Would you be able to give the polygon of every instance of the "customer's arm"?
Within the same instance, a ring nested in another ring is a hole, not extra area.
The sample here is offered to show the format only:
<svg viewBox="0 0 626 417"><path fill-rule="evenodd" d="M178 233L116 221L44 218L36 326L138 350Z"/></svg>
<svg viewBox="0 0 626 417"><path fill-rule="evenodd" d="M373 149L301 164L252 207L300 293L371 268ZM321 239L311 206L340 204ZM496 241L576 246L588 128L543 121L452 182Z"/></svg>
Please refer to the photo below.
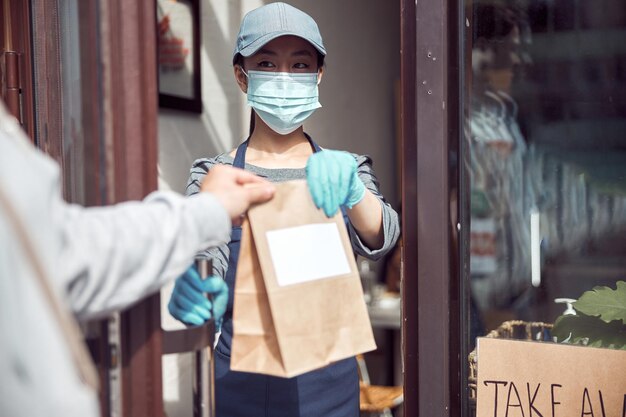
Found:
<svg viewBox="0 0 626 417"><path fill-rule="evenodd" d="M273 186L249 173L229 167L219 167L211 172L204 180L199 194L186 198L174 193L156 192L150 195L142 202L131 202L108 207L86 209L78 206L68 206L59 200L56 207L59 212L62 238L64 244L59 254L60 267L72 307L79 316L84 317L103 314L115 309L124 308L158 289L165 283L183 273L191 264L196 253L208 247L215 246L228 241L231 228L231 218L237 219L252 203L264 201L270 198L273 192Z"/></svg>
<svg viewBox="0 0 626 417"><path fill-rule="evenodd" d="M131 202L108 207L86 209L78 206L69 206L59 201L57 209L60 220L59 233L63 242L58 255L58 270L68 294L70 305L78 316L83 317L105 314L113 310L125 307L156 291L168 281L177 277L192 263L195 253L209 246L217 245L228 239L230 231L230 219L225 210L213 196L205 193L188 198L171 193L156 193L149 195L144 202Z"/></svg>
<svg viewBox="0 0 626 417"><path fill-rule="evenodd" d="M67 299L69 307L79 316L84 318L107 314L112 310L126 307L160 288L165 282L178 276L191 264L196 253L206 247L221 244L229 239L231 219L238 219L251 203L265 201L271 197L274 186L247 172L226 167L217 167L201 182L199 195L187 198L173 193L156 192L147 197L144 202L131 202L107 207L89 208L68 204L61 198L61 180L59 168L55 161L37 150L31 145L16 120L8 115L0 102L0 185L11 198L11 203L22 218L28 240L33 242L34 250L59 295Z"/></svg>

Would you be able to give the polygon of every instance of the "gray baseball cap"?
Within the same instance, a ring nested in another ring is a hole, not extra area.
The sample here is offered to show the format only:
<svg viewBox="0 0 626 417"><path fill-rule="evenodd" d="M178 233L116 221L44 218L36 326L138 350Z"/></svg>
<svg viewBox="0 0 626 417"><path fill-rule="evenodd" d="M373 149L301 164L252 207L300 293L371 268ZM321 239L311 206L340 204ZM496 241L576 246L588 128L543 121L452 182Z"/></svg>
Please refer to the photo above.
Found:
<svg viewBox="0 0 626 417"><path fill-rule="evenodd" d="M238 53L247 58L257 52L263 45L280 36L289 35L297 36L311 43L324 57L326 53L319 29L315 21L309 15L294 7L282 2L275 2L257 8L244 15L236 41L236 45L233 55L234 62Z"/></svg>

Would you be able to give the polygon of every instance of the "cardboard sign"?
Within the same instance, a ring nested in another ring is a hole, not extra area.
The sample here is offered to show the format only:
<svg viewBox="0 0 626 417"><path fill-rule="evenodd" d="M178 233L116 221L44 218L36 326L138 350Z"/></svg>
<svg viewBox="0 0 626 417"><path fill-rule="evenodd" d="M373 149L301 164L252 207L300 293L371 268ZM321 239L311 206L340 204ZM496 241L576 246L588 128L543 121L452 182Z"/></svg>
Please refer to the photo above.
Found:
<svg viewBox="0 0 626 417"><path fill-rule="evenodd" d="M547 343L488 338L478 338L478 350L477 417L626 417L626 351Z"/></svg>

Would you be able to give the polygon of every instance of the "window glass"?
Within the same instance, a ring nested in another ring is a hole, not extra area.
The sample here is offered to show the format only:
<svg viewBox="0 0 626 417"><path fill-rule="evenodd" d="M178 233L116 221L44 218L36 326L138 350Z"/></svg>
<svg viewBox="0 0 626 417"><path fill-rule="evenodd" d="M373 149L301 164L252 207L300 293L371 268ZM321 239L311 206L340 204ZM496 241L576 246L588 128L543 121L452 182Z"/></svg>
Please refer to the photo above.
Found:
<svg viewBox="0 0 626 417"><path fill-rule="evenodd" d="M102 81L99 65L98 25L93 24L97 3L92 1L80 2L76 0L63 0L58 2L59 12L59 53L61 73L61 104L62 130L61 138L62 146L62 158L65 196L69 201L85 205L103 204L106 202L105 187L104 147L101 141L102 123Z"/></svg>
<svg viewBox="0 0 626 417"><path fill-rule="evenodd" d="M543 322L550 326L568 309L568 299L574 300L598 285L616 288L617 282L626 280L626 9L623 0L522 0L518 1L466 0L465 15L468 28L466 46L467 65L464 89L467 97L465 110L464 152L468 185L470 230L466 247L469 252L469 273L465 280L470 296L469 323L464 340L468 351L474 350L476 337L483 336L508 321Z"/></svg>

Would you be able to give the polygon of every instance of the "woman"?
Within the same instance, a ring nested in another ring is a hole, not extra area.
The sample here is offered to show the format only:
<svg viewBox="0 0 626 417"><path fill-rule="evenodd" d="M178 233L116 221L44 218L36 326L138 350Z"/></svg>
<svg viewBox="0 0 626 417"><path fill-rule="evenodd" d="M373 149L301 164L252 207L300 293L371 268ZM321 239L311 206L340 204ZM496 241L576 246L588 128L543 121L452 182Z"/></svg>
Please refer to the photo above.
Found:
<svg viewBox="0 0 626 417"><path fill-rule="evenodd" d="M244 168L273 182L306 178L314 202L330 217L339 210L343 211L354 251L371 259L378 259L393 247L399 235L398 216L380 195L369 157L339 151L321 150L303 130L302 124L320 105L318 101L318 87L324 71L323 63L326 53L317 25L310 16L284 3L271 3L250 12L243 18L233 58L235 79L253 109L249 138L234 151L213 158L197 160L193 165L187 191L194 195L202 178L217 163ZM284 378L230 371L229 367L232 336L232 313L235 273L239 250L240 228L234 227L229 245L208 252L213 261L214 273L224 278L230 290L220 336L216 349L216 404L218 417L259 416L355 417L359 416L359 384L355 358L350 358L294 378ZM177 281L169 307L172 315L185 323L200 324L211 316L210 305L201 293L203 284L195 274L186 274ZM213 305L216 317L221 303L218 296ZM206 281L214 285L215 278Z"/></svg>

